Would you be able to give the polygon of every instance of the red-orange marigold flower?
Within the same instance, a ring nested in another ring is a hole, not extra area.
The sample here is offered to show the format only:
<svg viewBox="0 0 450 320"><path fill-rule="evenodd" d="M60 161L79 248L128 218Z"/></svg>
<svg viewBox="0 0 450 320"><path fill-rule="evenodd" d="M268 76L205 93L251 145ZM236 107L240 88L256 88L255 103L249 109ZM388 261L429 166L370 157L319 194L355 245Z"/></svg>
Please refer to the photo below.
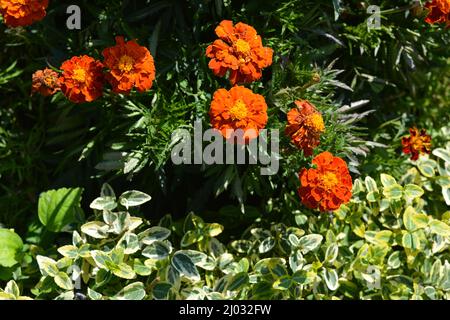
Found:
<svg viewBox="0 0 450 320"><path fill-rule="evenodd" d="M295 103L297 107L290 110L287 115L288 125L286 126L285 133L291 137L291 142L297 146L298 148L303 150L305 155L309 156L313 154L313 149L317 147L320 143L320 135L324 132L325 128L324 122L321 114L312 104L307 101L297 100Z"/></svg>
<svg viewBox="0 0 450 320"><path fill-rule="evenodd" d="M409 129L410 135L409 137L402 137L403 152L406 154L411 154L411 160L417 160L421 154L426 154L424 153L431 154L431 136L427 134L425 129L419 130L415 127Z"/></svg>
<svg viewBox="0 0 450 320"><path fill-rule="evenodd" d="M425 20L425 22L430 23L428 24L442 23L446 23L448 28L449 26L450 28L450 0L434 0L426 3L425 6L429 11L429 12Z"/></svg>
<svg viewBox="0 0 450 320"><path fill-rule="evenodd" d="M106 76L106 78L113 88L113 92L128 94L134 86L141 92L149 90L152 86L155 76L155 71L154 60L149 50L145 47L139 45L133 40L125 42L123 36L118 36L116 39L116 45L112 47L103 50L104 62L105 66L110 69Z"/></svg>
<svg viewBox="0 0 450 320"><path fill-rule="evenodd" d="M39 70L35 72L32 76L32 94L37 92L44 96L50 96L54 94L60 90L60 84L59 77L58 73L48 68L43 69L45 70Z"/></svg>
<svg viewBox="0 0 450 320"><path fill-rule="evenodd" d="M62 63L61 68L60 68L63 72L60 78L61 85L61 89L65 96L72 102L77 103L91 102L102 96L103 92L102 92L104 83L103 64L99 61L86 55L81 56L76 56Z"/></svg>
<svg viewBox="0 0 450 320"><path fill-rule="evenodd" d="M46 9L48 5L48 0L0 0L0 12L2 15L6 25L13 27L26 26L30 25L35 22L43 19L46 15Z"/></svg>
<svg viewBox="0 0 450 320"><path fill-rule="evenodd" d="M323 152L314 158L312 162L317 167L309 169L304 168L299 175L301 186L298 191L300 197L303 204L312 209L318 209L323 212L337 210L341 205L349 202L352 196L352 180L347 165L344 160L338 157L334 157L330 152Z"/></svg>
<svg viewBox="0 0 450 320"><path fill-rule="evenodd" d="M235 86L229 90L221 89L217 90L214 94L209 113L211 124L214 128L220 131L223 136L227 139L231 138L235 130L241 129L243 132L242 136L237 135L239 143L245 143L255 138L259 135L259 130L264 128L268 120L267 111L267 105L263 96L254 93L249 89L242 86Z"/></svg>
<svg viewBox="0 0 450 320"><path fill-rule="evenodd" d="M216 34L220 39L215 40L206 50L207 57L212 59L209 63L209 68L213 71L215 75L222 77L230 70L230 81L232 85L239 83L249 83L262 78L262 69L272 65L273 50L267 47L263 47L261 38L253 27L240 22L233 26L233 21L223 20L215 30Z"/></svg>

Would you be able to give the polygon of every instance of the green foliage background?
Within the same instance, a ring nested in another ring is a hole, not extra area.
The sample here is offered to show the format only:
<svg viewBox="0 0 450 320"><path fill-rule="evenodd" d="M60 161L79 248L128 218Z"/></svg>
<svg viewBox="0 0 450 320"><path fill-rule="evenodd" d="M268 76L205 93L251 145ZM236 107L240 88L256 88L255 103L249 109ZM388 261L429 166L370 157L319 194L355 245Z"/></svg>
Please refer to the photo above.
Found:
<svg viewBox="0 0 450 320"><path fill-rule="evenodd" d="M70 243L71 233L93 217L89 205L97 196L104 183L109 183L118 194L131 190L141 190L153 198L133 213L155 224L168 214L173 224L164 225L181 239L187 230L178 228L191 212L205 221L224 225L219 240L227 246L237 240L254 241L259 247L261 238L247 239L255 227L278 234L280 222L286 228L298 228L292 233L322 234L328 245L334 238L327 233L354 235L340 244L348 253L334 269L338 270L352 290L343 292L314 294L311 288L301 292L287 290L288 294L263 289L265 284L273 285L279 278L268 278L255 288L239 288L236 298L255 297L253 290L260 290L270 298L367 298L364 281L347 269L360 256L355 252L367 231L382 231L384 221L372 223L364 214L377 212L372 203L383 199L370 196L362 215L354 217L332 230L331 220L303 207L297 196L298 181L297 172L312 161L290 145L287 137L282 137L280 172L277 176L261 177L257 166L174 166L170 160L171 133L178 128L192 129L195 119L202 119L204 128L210 125L207 115L212 95L217 88L230 86L225 79L216 78L208 68L204 49L215 39L214 28L224 19L245 22L255 27L266 45L274 49L274 65L265 70L262 80L250 86L254 91L264 95L269 106L269 128L285 128L286 114L296 99L309 99L323 112L327 130L316 153L327 150L347 159L355 178L371 176L378 181L382 172L400 181L413 166L401 153L400 139L413 124L426 129L432 134L434 146L445 148L448 140L449 107L450 33L441 26L431 26L423 22L425 13L406 0L370 1L381 7L382 27L378 30L367 30L367 1L295 0L274 1L264 0L206 0L118 1L83 0L78 3L82 10L82 31L65 29L67 7L72 1L51 1L46 19L27 28L9 29L0 23L0 227L15 229L25 243L23 260L18 259L18 265L29 266L23 269L7 266L0 268L0 279L23 281L26 293L36 284L39 276L35 255L55 255L54 245ZM113 44L115 35L123 35L148 47L156 60L157 78L152 90L145 94L133 93L129 96L116 96L107 91L103 98L89 105L73 105L60 94L50 98L30 96L31 73L46 66L58 68L63 61L74 55L87 54L100 59L102 49ZM81 200L70 204L71 225L62 230L49 228L38 214L38 202L42 191L63 188L83 188ZM427 204L414 206L410 200L394 205L404 209L393 209L398 220L409 205L442 222L447 207L436 179L428 175L430 185L425 194ZM387 299L421 297L411 284L408 291L398 286L374 297ZM249 267L234 272L251 272L260 253L247 252L239 258L248 259ZM432 297L445 298L449 288L438 284ZM288 258L290 250L266 254L261 257ZM408 253L401 260L406 276L414 272L407 259ZM443 231L438 235L446 239L441 264L448 255L448 235ZM125 284L117 281L116 286L103 292L104 297ZM307 259L309 263L323 263L321 255ZM206 249L207 240L195 250L214 255ZM214 281L205 280L209 285L222 277L214 273ZM397 242L385 241L393 251ZM33 291L37 296L54 297L38 291ZM435 175L446 177L445 167ZM173 292L172 298L186 298ZM410 183L423 187L417 179ZM319 74L320 82L311 82ZM383 251L381 264L388 253Z"/></svg>

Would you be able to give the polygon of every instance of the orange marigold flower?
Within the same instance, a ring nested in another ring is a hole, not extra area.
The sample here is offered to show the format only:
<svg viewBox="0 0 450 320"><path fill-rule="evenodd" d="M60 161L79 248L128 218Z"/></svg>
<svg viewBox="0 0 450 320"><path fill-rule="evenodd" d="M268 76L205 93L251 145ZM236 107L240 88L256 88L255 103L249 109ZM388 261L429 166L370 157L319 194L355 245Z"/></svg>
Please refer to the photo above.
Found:
<svg viewBox="0 0 450 320"><path fill-rule="evenodd" d="M46 15L46 9L48 5L48 0L0 0L0 12L2 15L6 25L13 27L26 26L30 25L35 22L43 19Z"/></svg>
<svg viewBox="0 0 450 320"><path fill-rule="evenodd" d="M338 157L334 157L330 152L323 152L314 158L312 162L316 165L316 168L307 169L305 168L301 171L299 177L301 185L298 191L300 197L303 204L312 209L318 209L323 212L337 210L341 205L349 202L352 196L352 180L347 165L344 160Z"/></svg>
<svg viewBox="0 0 450 320"><path fill-rule="evenodd" d="M446 23L448 28L449 26L450 28L450 0L434 0L426 3L425 6L429 11L429 12L425 20L425 22L430 23L428 24L442 23Z"/></svg>
<svg viewBox="0 0 450 320"><path fill-rule="evenodd" d="M233 26L233 21L223 20L215 30L216 34L220 39L215 40L206 50L206 56L212 60L209 63L209 68L213 71L215 75L222 77L230 70L230 81L232 85L239 83L249 83L262 78L262 69L272 65L273 50L267 47L263 47L261 38L253 27L240 22Z"/></svg>
<svg viewBox="0 0 450 320"><path fill-rule="evenodd" d="M238 143L246 143L255 138L259 135L259 130L264 128L268 120L267 111L267 105L263 96L254 93L249 89L242 86L235 86L229 90L223 89L217 90L214 94L209 113L211 125L220 132L226 139L230 139L237 129L241 129L243 132L237 132Z"/></svg>
<svg viewBox="0 0 450 320"><path fill-rule="evenodd" d="M420 129L420 134L418 129L414 127L409 129L410 135L409 137L402 137L403 152L406 154L411 154L411 160L417 160L421 154L426 154L424 153L431 154L431 136L427 134L425 129Z"/></svg>
<svg viewBox="0 0 450 320"><path fill-rule="evenodd" d="M320 135L324 132L325 128L324 122L321 114L312 104L307 101L297 100L295 103L297 107L290 110L287 115L288 125L286 126L285 133L291 137L291 142L297 146L298 148L303 150L306 156L311 156L313 153L313 149L317 147L320 143Z"/></svg>
<svg viewBox="0 0 450 320"><path fill-rule="evenodd" d="M65 96L72 102L77 103L91 102L102 96L102 92L104 83L103 64L99 61L86 55L81 56L76 56L62 63L61 68L60 68L63 72L60 78L61 85L61 89Z"/></svg>
<svg viewBox="0 0 450 320"><path fill-rule="evenodd" d="M59 77L58 73L48 68L43 69L45 70L39 70L35 72L32 76L32 94L37 92L44 96L50 96L54 94L60 90L60 84Z"/></svg>
<svg viewBox="0 0 450 320"><path fill-rule="evenodd" d="M125 42L123 36L118 36L116 39L116 45L112 47L103 50L104 62L105 66L111 70L106 74L106 78L113 88L113 92L128 94L134 86L141 92L149 90L152 86L153 82L155 79L155 71L154 60L149 50L145 47L139 45L133 40Z"/></svg>

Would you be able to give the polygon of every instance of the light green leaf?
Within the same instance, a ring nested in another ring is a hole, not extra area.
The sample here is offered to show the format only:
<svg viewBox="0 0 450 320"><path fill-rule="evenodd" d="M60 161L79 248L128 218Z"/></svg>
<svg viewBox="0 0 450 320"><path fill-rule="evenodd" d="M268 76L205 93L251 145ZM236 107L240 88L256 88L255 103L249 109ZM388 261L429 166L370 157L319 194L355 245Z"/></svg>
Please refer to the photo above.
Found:
<svg viewBox="0 0 450 320"><path fill-rule="evenodd" d="M9 268L20 262L21 253L23 248L23 244L22 240L19 235L17 235L14 231L7 229L0 229L0 266Z"/></svg>
<svg viewBox="0 0 450 320"><path fill-rule="evenodd" d="M59 232L67 225L75 221L76 213L81 210L80 203L83 190L82 188L63 188L56 190L52 190L42 193L39 198L38 209L38 215L41 222L47 229L53 232Z"/></svg>

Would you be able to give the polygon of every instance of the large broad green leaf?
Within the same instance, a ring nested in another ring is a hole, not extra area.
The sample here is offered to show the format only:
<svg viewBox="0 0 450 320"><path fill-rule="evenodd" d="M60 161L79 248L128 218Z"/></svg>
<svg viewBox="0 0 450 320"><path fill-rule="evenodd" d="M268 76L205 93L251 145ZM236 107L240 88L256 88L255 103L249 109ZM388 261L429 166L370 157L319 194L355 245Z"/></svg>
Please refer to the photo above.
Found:
<svg viewBox="0 0 450 320"><path fill-rule="evenodd" d="M75 221L76 213L81 211L80 204L83 189L79 188L63 188L56 190L52 190L42 193L39 198L38 211L39 218L42 224L49 230L55 232L61 231L66 225Z"/></svg>
<svg viewBox="0 0 450 320"><path fill-rule="evenodd" d="M19 235L12 231L8 229L0 229L0 266L7 267L12 267L20 261L20 256L23 246L22 240Z"/></svg>
<svg viewBox="0 0 450 320"><path fill-rule="evenodd" d="M198 271L195 265L192 261L189 256L183 253L179 252L175 253L172 259L172 266L179 272L183 275L190 279L194 281L196 281L200 280L200 276Z"/></svg>

